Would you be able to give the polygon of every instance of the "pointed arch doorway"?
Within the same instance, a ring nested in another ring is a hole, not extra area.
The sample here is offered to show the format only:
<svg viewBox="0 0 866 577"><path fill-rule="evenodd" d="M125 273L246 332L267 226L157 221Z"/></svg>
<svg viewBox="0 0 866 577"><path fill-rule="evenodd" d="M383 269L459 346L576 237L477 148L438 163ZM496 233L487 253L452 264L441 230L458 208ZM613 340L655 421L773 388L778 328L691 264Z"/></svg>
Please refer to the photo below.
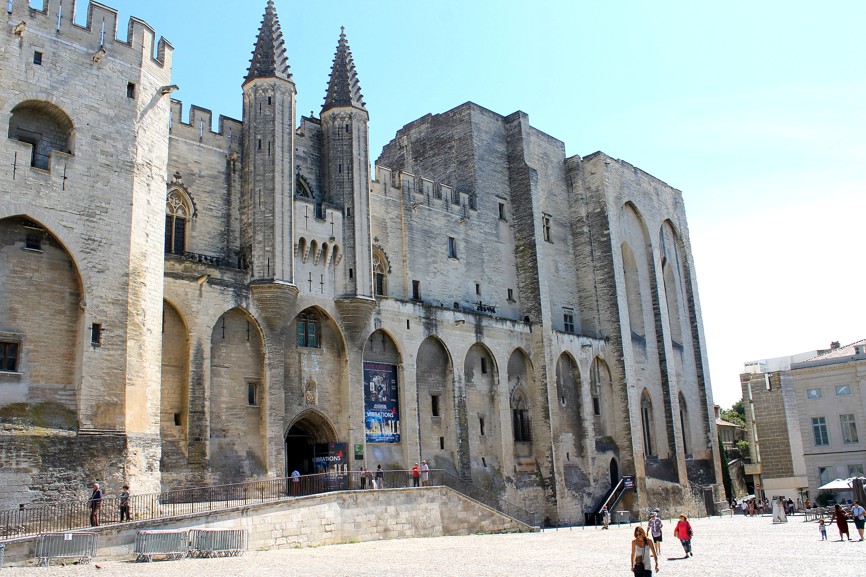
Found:
<svg viewBox="0 0 866 577"><path fill-rule="evenodd" d="M314 459L318 455L328 454L330 446L337 442L336 430L328 418L323 414L314 410L304 412L297 416L289 427L285 437L286 463L286 476L290 476L292 472L296 469L303 475L315 473Z"/></svg>

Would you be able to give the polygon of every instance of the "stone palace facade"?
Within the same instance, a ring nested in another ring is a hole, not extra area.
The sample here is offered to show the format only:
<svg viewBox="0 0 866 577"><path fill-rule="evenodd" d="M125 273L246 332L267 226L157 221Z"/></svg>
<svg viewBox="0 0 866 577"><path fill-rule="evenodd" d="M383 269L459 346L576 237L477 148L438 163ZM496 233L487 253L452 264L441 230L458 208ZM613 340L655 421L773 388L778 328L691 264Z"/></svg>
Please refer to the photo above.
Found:
<svg viewBox="0 0 866 577"><path fill-rule="evenodd" d="M320 116L298 116L285 43L273 1L268 1L243 85L243 121L220 116L214 133L211 112L194 106L183 123L181 102L171 100L173 47L142 20L130 19L126 38L117 39L117 11L91 2L85 27L74 23L70 7L46 0L41 10L15 0L6 10L0 46L0 204L0 508L81 496L86 483L98 478L112 494L126 481L139 493L173 487L234 482L321 470L321 464L403 470L422 460L557 522L582 523L623 475L634 475L637 492L626 497L624 508L659 506L698 512L719 495L721 476L704 335L682 193L635 167L601 153L566 157L564 143L532 127L525 112L500 115L471 102L406 124L370 165L367 112L346 35L340 33Z"/></svg>

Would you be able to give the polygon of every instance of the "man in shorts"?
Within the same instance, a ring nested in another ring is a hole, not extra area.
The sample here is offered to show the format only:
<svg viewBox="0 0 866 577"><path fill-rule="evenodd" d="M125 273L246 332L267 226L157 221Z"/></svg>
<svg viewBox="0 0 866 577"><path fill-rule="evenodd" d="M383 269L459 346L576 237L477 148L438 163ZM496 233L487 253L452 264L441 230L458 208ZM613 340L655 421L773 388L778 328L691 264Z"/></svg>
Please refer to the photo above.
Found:
<svg viewBox="0 0 866 577"><path fill-rule="evenodd" d="M662 527L662 522L657 513L655 512L651 512L647 528L647 533L651 538L655 545L656 550L659 555L661 553L660 548L663 540Z"/></svg>
<svg viewBox="0 0 866 577"><path fill-rule="evenodd" d="M866 509L857 501L855 501L852 507L851 512L855 527L859 534L861 543L864 539L864 525L866 525Z"/></svg>

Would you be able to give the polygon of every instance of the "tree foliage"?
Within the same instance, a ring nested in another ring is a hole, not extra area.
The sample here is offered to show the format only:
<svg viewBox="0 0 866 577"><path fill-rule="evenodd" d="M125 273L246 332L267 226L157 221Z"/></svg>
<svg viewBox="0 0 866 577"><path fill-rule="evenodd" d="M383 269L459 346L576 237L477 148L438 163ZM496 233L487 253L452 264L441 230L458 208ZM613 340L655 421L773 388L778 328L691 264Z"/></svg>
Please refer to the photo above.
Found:
<svg viewBox="0 0 866 577"><path fill-rule="evenodd" d="M746 421L744 404L742 399L733 404L731 408L722 410L720 413L722 419L731 423L746 427Z"/></svg>
<svg viewBox="0 0 866 577"><path fill-rule="evenodd" d="M737 441L736 445L740 452L742 460L750 460L750 449L748 441L743 440L741 441Z"/></svg>

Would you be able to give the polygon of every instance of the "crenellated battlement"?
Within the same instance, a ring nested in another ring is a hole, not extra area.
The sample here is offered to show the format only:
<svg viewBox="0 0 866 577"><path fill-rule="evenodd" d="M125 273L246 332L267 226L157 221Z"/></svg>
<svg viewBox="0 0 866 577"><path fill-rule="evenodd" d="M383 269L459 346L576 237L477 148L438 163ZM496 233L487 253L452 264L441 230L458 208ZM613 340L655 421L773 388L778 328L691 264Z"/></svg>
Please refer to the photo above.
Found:
<svg viewBox="0 0 866 577"><path fill-rule="evenodd" d="M170 107L171 119L170 132L171 136L200 143L204 145L226 150L228 152L239 152L241 147L243 122L220 114L218 118L217 131L213 132L213 114L211 110L192 105L189 110L189 122L183 122L183 102L172 98Z"/></svg>
<svg viewBox="0 0 866 577"><path fill-rule="evenodd" d="M374 182L384 196L392 196L401 192L405 194L414 207L421 204L442 209L449 211L463 209L477 210L477 201L472 193L435 180L404 171L395 171L386 167L376 165Z"/></svg>
<svg viewBox="0 0 866 577"><path fill-rule="evenodd" d="M47 34L92 48L94 54L104 49L104 56L126 60L143 66L149 63L160 69L171 70L173 47L164 37L157 38L155 30L143 20L133 17L128 20L126 39L118 39L118 10L96 2L88 3L86 24L82 26L73 21L78 1L68 0L65 4L59 0L43 0L42 9L32 8L27 0L4 0L6 16L10 25L24 24L21 35L32 34Z"/></svg>

